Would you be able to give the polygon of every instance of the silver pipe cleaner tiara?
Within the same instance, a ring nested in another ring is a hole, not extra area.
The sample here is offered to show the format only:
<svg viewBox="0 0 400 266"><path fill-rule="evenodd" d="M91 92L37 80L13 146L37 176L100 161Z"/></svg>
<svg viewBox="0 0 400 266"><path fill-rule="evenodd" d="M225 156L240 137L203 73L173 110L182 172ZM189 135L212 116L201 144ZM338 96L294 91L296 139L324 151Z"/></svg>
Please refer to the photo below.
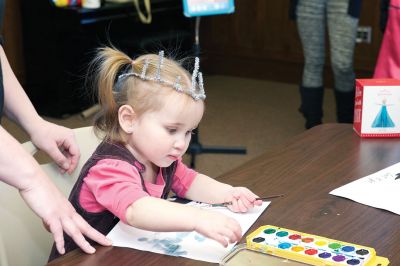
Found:
<svg viewBox="0 0 400 266"><path fill-rule="evenodd" d="M131 72L119 75L118 77L118 81L124 78L131 76L137 77L143 80L148 81L154 81L162 84L167 85L173 88L177 91L181 93L186 93L191 96L195 100L204 100L206 97L204 89L203 77L201 72L199 72L199 59L197 56L195 59L195 63L191 81L191 88L186 88L182 87L181 82L181 76L177 76L175 82L171 82L167 80L162 79L161 73L163 65L164 59L164 51L159 51L159 58L158 62L155 76L151 77L146 74L149 64L149 59L146 59L140 74L139 73Z"/></svg>

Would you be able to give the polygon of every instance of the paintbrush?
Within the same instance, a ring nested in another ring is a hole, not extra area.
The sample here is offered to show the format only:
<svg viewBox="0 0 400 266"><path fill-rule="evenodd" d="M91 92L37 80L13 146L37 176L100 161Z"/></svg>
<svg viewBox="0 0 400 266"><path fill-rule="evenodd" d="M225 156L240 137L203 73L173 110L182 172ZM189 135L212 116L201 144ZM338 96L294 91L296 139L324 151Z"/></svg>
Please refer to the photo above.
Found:
<svg viewBox="0 0 400 266"><path fill-rule="evenodd" d="M277 195L273 195L265 197L256 198L256 200L269 201L270 199L282 197L285 195L283 194L279 194ZM232 202L223 202L225 203L212 204L208 204L208 206L213 207L227 207L228 205L232 205Z"/></svg>

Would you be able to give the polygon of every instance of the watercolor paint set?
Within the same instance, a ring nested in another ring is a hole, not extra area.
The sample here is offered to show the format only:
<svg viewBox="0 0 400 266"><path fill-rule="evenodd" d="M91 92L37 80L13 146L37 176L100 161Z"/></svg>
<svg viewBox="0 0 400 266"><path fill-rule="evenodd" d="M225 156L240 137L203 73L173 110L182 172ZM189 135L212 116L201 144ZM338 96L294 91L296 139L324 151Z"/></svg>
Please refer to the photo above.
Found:
<svg viewBox="0 0 400 266"><path fill-rule="evenodd" d="M354 265L361 266L388 266L390 261L386 258L377 256L375 250L372 248L345 242L283 228L270 225L265 225L257 229L246 237L246 244L239 246L226 257L221 265L229 266L244 265L283 265L287 266L291 265L295 266L299 265L348 266Z"/></svg>
<svg viewBox="0 0 400 266"><path fill-rule="evenodd" d="M354 112L354 120L353 127L356 133L362 137L400 137L400 114L398 111L400 107L400 80L392 79L356 79L355 105Z"/></svg>

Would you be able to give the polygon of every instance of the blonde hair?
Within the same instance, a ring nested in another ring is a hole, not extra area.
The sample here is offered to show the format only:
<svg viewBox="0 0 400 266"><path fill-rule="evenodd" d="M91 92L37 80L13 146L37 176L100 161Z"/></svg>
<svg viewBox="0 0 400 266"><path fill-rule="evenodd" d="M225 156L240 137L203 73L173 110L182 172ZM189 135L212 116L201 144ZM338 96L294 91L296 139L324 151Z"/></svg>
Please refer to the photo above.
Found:
<svg viewBox="0 0 400 266"><path fill-rule="evenodd" d="M102 136L108 141L125 142L121 135L118 117L118 110L122 105L129 104L138 116L148 111L156 111L162 108L165 104L164 97L172 93L179 93L174 88L166 86L156 81L143 80L133 76L127 76L119 79L119 75L132 72L140 74L147 59L148 61L147 75L152 76L156 75L158 63L158 55L154 54L147 54L140 56L134 60L124 53L113 47L103 47L98 49L97 55L92 62L89 68L89 75L94 75L93 83L100 107L100 110L95 117L94 124L94 128L97 135ZM181 83L186 87L191 86L191 75L177 62L171 59L164 58L161 76L162 75L163 80L174 82L177 76L181 76ZM185 91L183 94L187 96L185 101L192 99Z"/></svg>

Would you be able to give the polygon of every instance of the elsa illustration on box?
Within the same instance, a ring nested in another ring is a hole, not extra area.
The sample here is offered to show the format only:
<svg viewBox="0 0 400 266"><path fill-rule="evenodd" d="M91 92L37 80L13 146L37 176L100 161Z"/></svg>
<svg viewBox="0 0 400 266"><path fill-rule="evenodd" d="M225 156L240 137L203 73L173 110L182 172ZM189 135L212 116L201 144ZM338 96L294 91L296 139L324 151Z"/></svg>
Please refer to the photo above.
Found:
<svg viewBox="0 0 400 266"><path fill-rule="evenodd" d="M374 128L382 128L395 127L395 125L390 116L387 110L386 98L382 100L381 108L379 112L375 118L373 122L371 127Z"/></svg>

